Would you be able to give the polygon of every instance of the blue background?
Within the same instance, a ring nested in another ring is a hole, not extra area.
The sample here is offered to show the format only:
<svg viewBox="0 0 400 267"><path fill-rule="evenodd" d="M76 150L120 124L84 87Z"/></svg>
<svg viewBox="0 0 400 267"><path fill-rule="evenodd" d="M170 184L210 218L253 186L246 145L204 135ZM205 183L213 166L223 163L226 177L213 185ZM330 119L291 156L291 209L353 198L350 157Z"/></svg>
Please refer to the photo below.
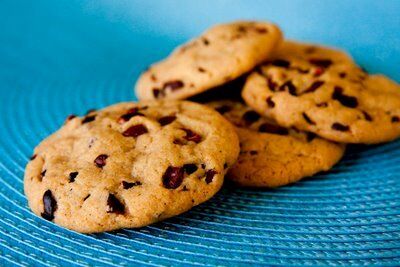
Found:
<svg viewBox="0 0 400 267"><path fill-rule="evenodd" d="M394 142L380 146L362 147L351 147L345 159L331 172L276 190L247 190L226 187L210 201L185 214L139 230L129 230L93 235L83 235L66 230L32 215L28 208L23 193L23 174L25 165L35 145L61 125L65 117L71 113L82 114L90 108L99 108L116 102L134 99L132 87L140 72L151 63L164 57L177 45L198 34L213 24L238 19L257 19L270 20L279 24L287 37L337 46L350 52L361 65L371 72L381 72L400 82L400 1L111 1L23 1L1 0L0 5L0 265L105 265L129 265L135 263L150 265L249 265L400 265L400 142Z"/></svg>

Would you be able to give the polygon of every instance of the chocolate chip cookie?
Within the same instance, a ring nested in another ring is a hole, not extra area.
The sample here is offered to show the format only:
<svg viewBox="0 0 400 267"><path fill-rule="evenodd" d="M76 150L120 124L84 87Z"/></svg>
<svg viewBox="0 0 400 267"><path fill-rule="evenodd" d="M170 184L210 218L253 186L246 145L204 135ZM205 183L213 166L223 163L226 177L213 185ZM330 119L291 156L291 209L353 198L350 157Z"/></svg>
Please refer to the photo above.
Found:
<svg viewBox="0 0 400 267"><path fill-rule="evenodd" d="M218 101L209 103L209 105L222 114L235 126L240 139L241 151L237 162L229 171L227 177L237 184L242 186L261 187L275 187L284 185L295 182L305 177L310 176L320 171L327 171L343 156L345 149L344 145L328 141L318 137L315 134L303 132L296 129L287 129L273 123L269 120L261 116L253 110L240 102L227 101Z"/></svg>
<svg viewBox="0 0 400 267"><path fill-rule="evenodd" d="M282 38L282 34L278 27L270 23L262 22L239 21L232 23L218 25L210 29L197 38L178 48L166 59L153 65L141 75L136 85L136 94L140 100L168 98L171 99L184 99L215 87L232 80L253 69L256 65L269 58L272 52L280 42Z"/></svg>
<svg viewBox="0 0 400 267"><path fill-rule="evenodd" d="M287 128L294 127L298 129L308 131L330 140L347 143L361 143L370 144L390 141L400 136L400 86L383 75L369 75L354 63L349 55L337 50L314 45L297 43L288 41L284 43L276 53L274 59L262 65L248 77L243 90L242 95L247 104L262 114L275 121L280 125Z"/></svg>
<svg viewBox="0 0 400 267"><path fill-rule="evenodd" d="M76 231L87 233L107 231L125 227L140 227L182 213L212 197L221 187L226 172L235 162L239 152L239 141L233 126L217 112L205 106L187 101L171 101L166 102L122 103L111 106L99 111L93 111L83 117L70 116L63 127L46 139L35 148L34 155L26 167L24 186L29 205L33 212L47 220Z"/></svg>

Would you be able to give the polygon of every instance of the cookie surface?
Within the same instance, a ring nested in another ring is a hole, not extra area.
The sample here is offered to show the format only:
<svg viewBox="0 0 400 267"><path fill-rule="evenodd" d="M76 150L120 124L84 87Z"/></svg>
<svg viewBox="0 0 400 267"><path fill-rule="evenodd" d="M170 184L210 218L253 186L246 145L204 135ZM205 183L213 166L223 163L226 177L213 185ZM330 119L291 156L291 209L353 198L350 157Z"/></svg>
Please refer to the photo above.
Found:
<svg viewBox="0 0 400 267"><path fill-rule="evenodd" d="M236 78L252 69L257 65L268 58L281 41L282 35L278 27L270 23L242 21L218 25L209 29L199 37L182 46L177 48L167 59L155 64L142 74L136 85L136 95L142 100L166 98L173 99L184 99L220 85Z"/></svg>
<svg viewBox="0 0 400 267"><path fill-rule="evenodd" d="M233 126L219 114L208 107L187 101L160 101L140 103L121 103L90 113L83 118L70 117L62 128L45 140L35 148L34 155L26 168L24 186L29 205L34 213L69 229L86 233L107 231L125 227L140 227L182 213L212 197L221 187L227 168L233 165L239 153L239 142Z"/></svg>
<svg viewBox="0 0 400 267"><path fill-rule="evenodd" d="M330 140L347 143L361 143L370 144L390 141L400 136L400 86L383 75L369 75L357 66L348 55L338 50L307 44L288 42L283 43L271 62L264 64L249 76L242 91L242 95L247 104L265 116L272 119L282 126L287 127L292 127L311 132Z"/></svg>
<svg viewBox="0 0 400 267"><path fill-rule="evenodd" d="M227 101L218 101L209 103L209 106L213 107L227 118L231 123L235 125L240 140L241 150L237 163L232 166L228 173L227 177L237 184L242 186L263 187L275 187L284 185L295 182L304 177L310 176L320 171L327 171L344 156L345 146L316 137L315 134L303 132L293 129L288 129L278 126L267 119L259 115L253 110L247 106L239 102Z"/></svg>

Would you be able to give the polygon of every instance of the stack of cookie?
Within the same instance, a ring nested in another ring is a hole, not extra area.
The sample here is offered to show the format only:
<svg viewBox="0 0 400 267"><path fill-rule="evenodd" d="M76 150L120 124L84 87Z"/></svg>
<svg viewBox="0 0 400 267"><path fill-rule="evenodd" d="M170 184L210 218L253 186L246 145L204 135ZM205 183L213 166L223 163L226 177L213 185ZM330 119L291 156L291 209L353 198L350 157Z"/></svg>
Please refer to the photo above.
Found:
<svg viewBox="0 0 400 267"><path fill-rule="evenodd" d="M165 60L155 64L143 73L135 86L140 103L121 103L87 114L82 118L70 116L61 129L39 144L26 168L25 177L25 192L33 212L66 228L85 233L106 231L127 227L141 227L181 213L209 199L221 188L225 176L239 186L274 187L281 186L329 169L343 157L346 143L374 144L393 140L400 135L400 89L398 84L381 75L369 75L354 63L348 55L335 49L283 40L282 33L276 25L262 22L237 22L213 27L201 36L178 48Z"/></svg>

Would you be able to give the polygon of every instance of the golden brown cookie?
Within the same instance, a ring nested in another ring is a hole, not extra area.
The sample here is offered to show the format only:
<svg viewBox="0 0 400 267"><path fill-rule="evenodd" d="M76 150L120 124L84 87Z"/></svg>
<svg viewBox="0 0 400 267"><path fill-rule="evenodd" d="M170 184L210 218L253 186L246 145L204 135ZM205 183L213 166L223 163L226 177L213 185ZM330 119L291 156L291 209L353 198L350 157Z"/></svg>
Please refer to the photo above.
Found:
<svg viewBox="0 0 400 267"><path fill-rule="evenodd" d="M260 115L250 108L239 102L227 101L218 101L209 103L209 106L214 108L226 117L229 121L235 125L240 140L241 150L237 163L229 170L227 177L237 184L242 186L261 187L275 187L292 183L321 171L327 171L343 156L346 146L328 141L318 137L311 133L301 132L295 129L286 129L275 124Z"/></svg>
<svg viewBox="0 0 400 267"><path fill-rule="evenodd" d="M169 57L162 61L155 64L142 74L136 85L136 94L138 98L142 100L167 98L172 99L184 99L228 82L253 69L256 65L269 58L272 52L278 45L283 37L278 27L273 24L264 22L239 21L215 26L208 30L199 37L176 49Z"/></svg>
<svg viewBox="0 0 400 267"><path fill-rule="evenodd" d="M369 75L357 66L347 54L334 49L308 44L297 43L288 41L283 44L274 57L274 60L264 64L249 76L242 92L243 97L247 104L265 116L275 121L283 127L292 127L311 132L330 140L346 143L363 143L370 144L390 141L400 136L400 86L383 75Z"/></svg>
<svg viewBox="0 0 400 267"><path fill-rule="evenodd" d="M35 148L34 156L26 168L24 185L26 197L33 212L66 228L85 233L107 231L127 227L140 227L182 213L212 197L220 188L228 168L234 164L239 152L239 141L233 126L219 114L208 107L191 102L171 100L167 102L121 103L90 113L83 118L71 117L62 128L46 139Z"/></svg>

